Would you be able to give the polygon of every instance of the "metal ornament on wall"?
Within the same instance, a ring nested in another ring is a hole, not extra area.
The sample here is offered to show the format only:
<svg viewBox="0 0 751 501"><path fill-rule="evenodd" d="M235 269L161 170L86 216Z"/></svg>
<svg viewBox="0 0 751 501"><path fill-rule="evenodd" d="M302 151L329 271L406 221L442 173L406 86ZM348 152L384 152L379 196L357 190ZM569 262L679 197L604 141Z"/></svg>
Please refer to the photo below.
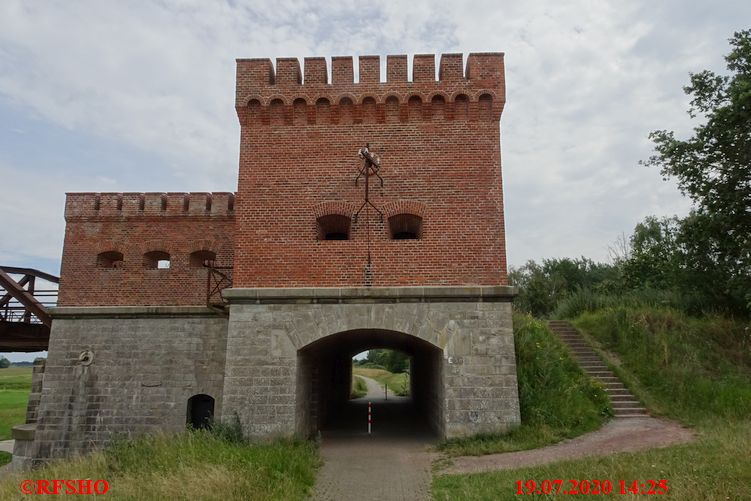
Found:
<svg viewBox="0 0 751 501"><path fill-rule="evenodd" d="M381 161L380 156L370 150L370 144L366 143L365 147L359 148L358 155L364 162L358 170L358 174L355 179L355 185L358 186L359 179L364 177L364 201L352 217L353 224L357 224L359 216L364 209L365 213L366 232L367 242L367 263L365 267L365 286L372 286L373 274L371 252L370 223L369 212L370 208L374 209L379 216L381 224L384 221L384 213L370 201L370 179L373 175L379 179L381 189L384 185L384 181L379 173L381 166Z"/></svg>

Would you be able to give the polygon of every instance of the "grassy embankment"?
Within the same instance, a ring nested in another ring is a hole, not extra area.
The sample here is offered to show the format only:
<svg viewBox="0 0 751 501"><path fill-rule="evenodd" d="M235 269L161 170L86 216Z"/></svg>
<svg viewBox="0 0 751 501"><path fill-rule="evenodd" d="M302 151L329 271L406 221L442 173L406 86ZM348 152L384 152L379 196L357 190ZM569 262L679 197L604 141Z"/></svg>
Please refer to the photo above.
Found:
<svg viewBox="0 0 751 501"><path fill-rule="evenodd" d="M549 331L544 323L526 315L516 314L514 318L514 332L522 425L505 434L479 435L465 439L449 440L439 445L439 449L451 456L466 455L478 455L534 448L553 443L599 428L612 413L607 397L602 387L586 376L572 359L558 338Z"/></svg>
<svg viewBox="0 0 751 501"><path fill-rule="evenodd" d="M602 348L613 366L653 414L661 414L695 427L698 439L693 443L638 453L622 453L600 458L570 461L544 466L484 474L440 476L434 482L433 491L435 499L516 499L516 481L530 479L607 479L617 486L620 480L668 480L670 498L686 500L725 499L751 499L751 403L751 334L748 322L734 321L718 317L692 318L674 310L631 306L609 308L579 315L573 323ZM543 499L552 497L529 495L524 498ZM644 496L640 499L650 499L656 496ZM611 497L624 497L614 493Z"/></svg>
<svg viewBox="0 0 751 501"><path fill-rule="evenodd" d="M367 386L364 380L360 377L353 375L350 398L352 399L361 398L367 394Z"/></svg>
<svg viewBox="0 0 751 501"><path fill-rule="evenodd" d="M410 385L408 373L393 373L383 369L367 368L354 366L352 372L356 375L364 376L378 381L382 385L387 385L390 394L405 396L409 396Z"/></svg>
<svg viewBox="0 0 751 501"><path fill-rule="evenodd" d="M232 440L215 433L197 430L174 435L158 435L116 444L108 450L94 453L83 458L55 463L41 469L12 475L0 482L0 499L25 499L18 488L22 479L106 479L110 485L107 499L130 500L195 499L218 500L243 499L266 500L306 499L314 484L316 469L319 463L315 444L311 442L280 440L263 443L248 443Z"/></svg>
<svg viewBox="0 0 751 501"><path fill-rule="evenodd" d="M28 398L31 388L32 367L10 367L0 370L0 440L7 440L11 438L11 427L25 422ZM11 461L11 454L0 451L0 466Z"/></svg>

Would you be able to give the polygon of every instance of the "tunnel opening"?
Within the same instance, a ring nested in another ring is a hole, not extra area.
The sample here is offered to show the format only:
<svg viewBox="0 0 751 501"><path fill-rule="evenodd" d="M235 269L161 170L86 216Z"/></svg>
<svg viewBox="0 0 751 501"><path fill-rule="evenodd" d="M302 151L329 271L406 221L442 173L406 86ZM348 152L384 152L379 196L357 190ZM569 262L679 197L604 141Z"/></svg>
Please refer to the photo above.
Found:
<svg viewBox="0 0 751 501"><path fill-rule="evenodd" d="M369 399L382 397L387 401L389 396L396 397L411 397L411 357L407 353L397 350L385 348L369 349L356 355L352 358L352 370L353 374L350 395L350 399L362 398Z"/></svg>
<svg viewBox="0 0 751 501"><path fill-rule="evenodd" d="M416 435L443 436L444 404L443 358L441 349L421 338L395 331L372 329L360 329L329 335L298 350L297 398L298 433L305 436L314 436L320 432L325 435L367 435L368 402L372 402L372 436L377 437L412 437ZM377 349L388 349L404 353L409 361L409 395L400 397L390 392L388 397L384 396L351 399L353 372L353 357L362 352Z"/></svg>

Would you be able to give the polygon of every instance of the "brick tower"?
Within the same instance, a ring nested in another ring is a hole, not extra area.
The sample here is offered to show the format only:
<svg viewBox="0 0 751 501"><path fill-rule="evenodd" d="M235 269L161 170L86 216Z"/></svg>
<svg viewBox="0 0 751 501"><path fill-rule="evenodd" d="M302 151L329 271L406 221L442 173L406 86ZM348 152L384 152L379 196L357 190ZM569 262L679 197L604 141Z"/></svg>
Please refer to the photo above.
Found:
<svg viewBox="0 0 751 501"><path fill-rule="evenodd" d="M500 118L505 102L503 53L470 54L464 71L461 54L441 55L436 80L435 55L416 55L409 80L407 56L388 56L383 79L378 56L359 57L359 81L355 83L352 57L333 57L330 78L324 58L286 59L246 59L237 61L236 108L241 126L240 168L237 192L233 289L225 292L231 303L222 412L238 414L250 434L289 433L309 434L320 428L348 395L352 355L369 347L398 347L411 355L414 398L439 436L455 436L502 429L519 421L510 306L513 290L507 286L500 157ZM356 152L367 143L380 156L383 187L376 176L370 178L372 209L358 212L364 201L363 177L354 183L362 163Z"/></svg>

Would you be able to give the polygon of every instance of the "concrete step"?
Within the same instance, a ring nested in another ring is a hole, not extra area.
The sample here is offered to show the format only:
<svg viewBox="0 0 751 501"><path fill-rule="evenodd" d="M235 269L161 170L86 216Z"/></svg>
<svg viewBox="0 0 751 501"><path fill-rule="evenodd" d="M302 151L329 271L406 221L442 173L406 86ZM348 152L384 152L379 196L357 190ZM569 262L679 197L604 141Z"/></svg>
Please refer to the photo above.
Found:
<svg viewBox="0 0 751 501"><path fill-rule="evenodd" d="M612 398L613 397L624 396L631 396L632 394L629 390L624 387L625 388L605 388L606 393Z"/></svg>
<svg viewBox="0 0 751 501"><path fill-rule="evenodd" d="M646 410L643 406L637 405L622 405L612 404L613 409L615 413L631 413L646 412Z"/></svg>
<svg viewBox="0 0 751 501"><path fill-rule="evenodd" d="M615 375L609 368L602 366L594 368L583 368L588 374L592 375L615 376Z"/></svg>
<svg viewBox="0 0 751 501"><path fill-rule="evenodd" d="M549 321L548 324L551 329L564 343L582 369L591 377L603 384L613 407L615 417L622 418L632 418L648 416L647 411L626 387L591 346L580 334L575 328L565 321Z"/></svg>
<svg viewBox="0 0 751 501"><path fill-rule="evenodd" d="M608 367L603 364L600 365L596 364L590 364L588 365L582 364L581 367L584 371L588 372L595 371L609 371Z"/></svg>
<svg viewBox="0 0 751 501"><path fill-rule="evenodd" d="M604 384L606 393L607 392L614 391L628 391L628 389L621 383L612 383L604 382L600 382Z"/></svg>
<svg viewBox="0 0 751 501"><path fill-rule="evenodd" d="M634 409L626 411L625 410L621 412L618 411L614 411L614 417L644 417L649 415L645 409Z"/></svg>
<svg viewBox="0 0 751 501"><path fill-rule="evenodd" d="M631 394L626 394L614 395L610 394L608 395L611 401L616 402L633 402L638 404L638 400Z"/></svg>

